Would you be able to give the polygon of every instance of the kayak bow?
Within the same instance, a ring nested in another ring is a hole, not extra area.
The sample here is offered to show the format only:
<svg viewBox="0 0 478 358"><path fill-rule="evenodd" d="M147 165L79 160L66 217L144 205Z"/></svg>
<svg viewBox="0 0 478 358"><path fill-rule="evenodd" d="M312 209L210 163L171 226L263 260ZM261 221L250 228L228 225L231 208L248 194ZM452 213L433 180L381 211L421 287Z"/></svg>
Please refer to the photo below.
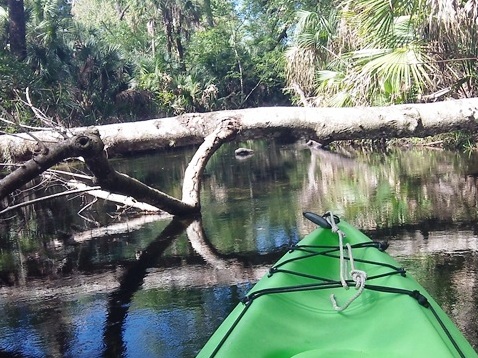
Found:
<svg viewBox="0 0 478 358"><path fill-rule="evenodd" d="M288 251L252 289L223 322L199 353L198 357L294 357L298 358L329 357L478 357L472 347L446 314L420 285L384 251L388 245L382 242L374 242L358 230L329 213L323 216L312 213L303 213L307 218L320 226Z"/></svg>

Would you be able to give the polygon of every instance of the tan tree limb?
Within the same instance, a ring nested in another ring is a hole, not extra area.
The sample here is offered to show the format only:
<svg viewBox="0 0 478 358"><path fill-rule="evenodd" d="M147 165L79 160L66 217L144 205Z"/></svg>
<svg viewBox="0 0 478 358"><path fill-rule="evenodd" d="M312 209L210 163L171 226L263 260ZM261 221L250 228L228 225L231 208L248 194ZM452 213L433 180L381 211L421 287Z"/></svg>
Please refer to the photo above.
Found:
<svg viewBox="0 0 478 358"><path fill-rule="evenodd" d="M49 169L47 172L55 175L58 174L72 177L81 179L93 181L92 180L95 178L93 177L94 176L77 173L55 169Z"/></svg>
<svg viewBox="0 0 478 358"><path fill-rule="evenodd" d="M135 208L143 212L156 213L160 210L156 207L143 202L138 202L134 197L118 194L116 194L103 190L102 191L100 186L90 187L83 183L79 182L75 180L71 180L64 183L66 185L77 190L83 191L90 195L103 200L112 202L127 207Z"/></svg>
<svg viewBox="0 0 478 358"><path fill-rule="evenodd" d="M225 142L233 139L240 130L240 125L235 118L226 118L221 121L215 131L206 137L204 141L195 153L193 157L190 161L184 175L182 195L182 201L193 206L200 206L200 191L202 174L209 159L220 146Z"/></svg>

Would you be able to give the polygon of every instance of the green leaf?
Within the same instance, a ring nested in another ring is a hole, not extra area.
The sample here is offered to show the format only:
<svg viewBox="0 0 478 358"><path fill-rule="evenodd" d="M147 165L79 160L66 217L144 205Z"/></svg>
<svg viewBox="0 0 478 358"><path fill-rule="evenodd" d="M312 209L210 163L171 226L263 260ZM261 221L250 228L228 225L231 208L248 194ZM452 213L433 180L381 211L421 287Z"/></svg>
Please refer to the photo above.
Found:
<svg viewBox="0 0 478 358"><path fill-rule="evenodd" d="M394 91L391 81L388 79L386 79L383 84L383 89L386 94L392 94Z"/></svg>

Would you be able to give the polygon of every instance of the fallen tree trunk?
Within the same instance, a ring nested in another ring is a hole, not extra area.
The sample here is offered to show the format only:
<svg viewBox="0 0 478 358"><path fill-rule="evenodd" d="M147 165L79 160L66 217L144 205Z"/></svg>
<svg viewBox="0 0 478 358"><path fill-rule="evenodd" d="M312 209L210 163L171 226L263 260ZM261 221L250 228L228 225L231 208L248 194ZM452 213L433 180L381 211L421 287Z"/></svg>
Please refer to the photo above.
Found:
<svg viewBox="0 0 478 358"><path fill-rule="evenodd" d="M88 128L74 128L69 135L59 132L36 132L28 137L38 140L32 148L19 136L0 136L0 145L10 145L10 152L3 149L3 153L15 158L29 154L32 158L20 166L17 170L0 180L0 201L29 181L63 159L82 156L95 178L94 182L109 192L130 196L174 215L188 215L200 212L200 197L201 177L208 160L222 144L235 138L250 139L281 135L287 135L295 138L304 137L324 142L349 139L404 137L409 136L424 136L461 129L474 130L478 129L478 98L427 104L367 108L286 108L276 107L194 114L139 123L103 126L94 129ZM116 172L108 160L108 156L129 151L148 150L166 146L191 144L202 142L185 172L182 199L177 199L124 174ZM13 152L15 147L8 140L21 141L23 152Z"/></svg>
<svg viewBox="0 0 478 358"><path fill-rule="evenodd" d="M205 137L212 133L220 122L226 119L233 119L240 129L237 135L238 139L251 139L286 135L295 138L305 138L323 142L342 140L381 138L422 137L464 129L473 131L478 129L478 98L472 98L424 104L410 104L382 107L325 108L281 107L267 107L204 113L187 114L175 117L128 123L106 125L97 127L103 141L109 157L136 152L147 151L202 143ZM25 134L0 136L0 151L3 160L15 161L29 159L37 146L35 141ZM62 134L54 131L34 132L35 136L46 143L62 140ZM87 128L75 128L68 130L75 134L82 133Z"/></svg>
<svg viewBox="0 0 478 358"><path fill-rule="evenodd" d="M182 199L177 199L161 191L151 187L125 174L117 172L108 160L101 137L97 129L85 129L82 133L53 144L37 143L43 150L35 152L34 157L0 180L0 202L9 195L62 160L72 157L83 157L88 169L94 174L94 182L109 192L133 197L137 201L144 202L173 215L184 216L200 212L200 191L202 174L208 160L224 142L232 139L240 128L234 120L226 119L217 124L216 129L206 137L203 143L197 150L186 170L184 178ZM10 211L5 208L4 212Z"/></svg>
<svg viewBox="0 0 478 358"><path fill-rule="evenodd" d="M89 129L80 134L51 145L38 153L30 160L5 177L0 180L0 201L31 180L62 160L72 157L83 157L87 166L95 176L94 181L107 191L134 197L137 200L145 202L174 215L184 215L199 212L199 201L191 205L148 186L135 179L116 171L109 162L104 151L104 146L97 131Z"/></svg>

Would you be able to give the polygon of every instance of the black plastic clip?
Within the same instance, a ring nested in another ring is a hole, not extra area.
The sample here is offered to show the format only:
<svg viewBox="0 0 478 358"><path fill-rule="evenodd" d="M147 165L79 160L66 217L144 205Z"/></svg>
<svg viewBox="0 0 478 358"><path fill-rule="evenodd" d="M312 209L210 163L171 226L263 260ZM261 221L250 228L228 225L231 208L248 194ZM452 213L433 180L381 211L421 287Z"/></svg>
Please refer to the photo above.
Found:
<svg viewBox="0 0 478 358"><path fill-rule="evenodd" d="M268 276L269 277L270 277L275 273L277 272L277 268L276 267L272 267L269 269Z"/></svg>
<svg viewBox="0 0 478 358"><path fill-rule="evenodd" d="M317 225L325 229L331 229L332 227L325 217L326 216L331 214L328 213L321 216L312 212L304 212L303 214L305 218L306 218ZM334 219L335 223L339 223L340 219L335 215L334 214Z"/></svg>
<svg viewBox="0 0 478 358"><path fill-rule="evenodd" d="M418 303L424 307L428 308L430 305L427 298L423 295L417 290L415 290L409 295L418 301Z"/></svg>
<svg viewBox="0 0 478 358"><path fill-rule="evenodd" d="M383 241L378 243L378 250L384 252L389 247L389 243L387 241Z"/></svg>

